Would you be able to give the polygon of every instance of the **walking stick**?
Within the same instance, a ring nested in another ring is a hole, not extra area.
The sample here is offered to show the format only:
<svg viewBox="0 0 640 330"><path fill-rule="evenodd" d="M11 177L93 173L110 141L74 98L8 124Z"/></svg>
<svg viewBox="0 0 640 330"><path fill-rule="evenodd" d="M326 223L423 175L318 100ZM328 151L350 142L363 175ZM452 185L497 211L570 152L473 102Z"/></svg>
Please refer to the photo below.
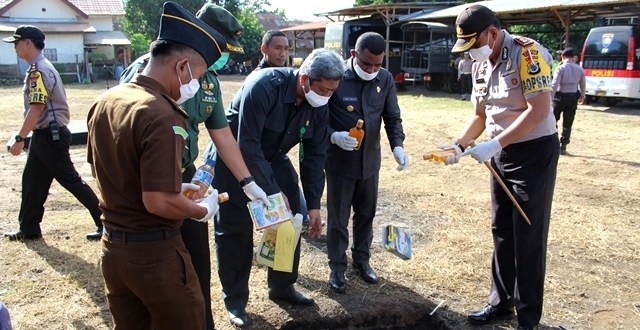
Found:
<svg viewBox="0 0 640 330"><path fill-rule="evenodd" d="M531 226L531 222L517 201L504 182L499 175L491 165L489 160L483 162L484 164L489 170L493 176L503 189L520 213L526 222ZM469 147L473 147L476 145L474 141L470 141Z"/></svg>

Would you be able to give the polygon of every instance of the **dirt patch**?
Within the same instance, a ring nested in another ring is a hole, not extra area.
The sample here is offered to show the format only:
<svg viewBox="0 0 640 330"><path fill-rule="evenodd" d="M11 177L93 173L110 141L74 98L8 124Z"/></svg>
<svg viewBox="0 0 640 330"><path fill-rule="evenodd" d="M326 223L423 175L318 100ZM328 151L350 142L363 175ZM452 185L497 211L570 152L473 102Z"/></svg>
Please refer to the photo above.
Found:
<svg viewBox="0 0 640 330"><path fill-rule="evenodd" d="M421 160L423 153L456 137L472 111L469 103L457 100L455 95L427 92L421 85L401 94L400 100L407 138L405 147L411 158L410 172L398 172L385 136L382 140L383 160L371 263L382 281L376 285L368 285L351 272L347 273L348 289L345 295L332 294L327 290L328 272L325 237L313 241L303 240L298 288L314 296L316 307L304 308L274 303L267 298L265 269L255 265L250 279L251 291L247 311L254 321L254 329L510 329L518 326L514 320L483 327L474 327L466 322L466 313L484 305L490 284L490 262L492 246L490 232L489 171L471 159L464 159L457 166L446 166ZM640 158L637 149L637 138L640 134L640 103L623 102L613 108L597 105L581 106L577 114L568 155L560 157L549 238L543 329L637 329L640 322L640 291L636 287L640 280ZM112 327L111 318L105 302L99 265L100 245L85 241L84 236L93 226L87 211L55 181L50 192L42 225L44 240L23 244L0 239L0 301L8 305L16 329L106 329ZM0 232L16 229L20 198L20 179L26 156L12 157L3 152L0 157ZM386 223L400 224L410 232L415 242L413 259L405 262L380 248L380 227ZM0 110L3 115L0 131L6 140L22 123L20 89L1 87ZM107 87L102 82L91 85L71 85L67 87L74 119L83 119L93 99ZM222 302L215 260L215 244L211 240L213 256L212 296L216 329L230 328ZM81 174L94 188L84 146L72 147L72 158ZM244 76L221 76L225 104L229 104ZM203 131L202 148L208 139ZM441 306L431 315L434 307L442 302Z"/></svg>

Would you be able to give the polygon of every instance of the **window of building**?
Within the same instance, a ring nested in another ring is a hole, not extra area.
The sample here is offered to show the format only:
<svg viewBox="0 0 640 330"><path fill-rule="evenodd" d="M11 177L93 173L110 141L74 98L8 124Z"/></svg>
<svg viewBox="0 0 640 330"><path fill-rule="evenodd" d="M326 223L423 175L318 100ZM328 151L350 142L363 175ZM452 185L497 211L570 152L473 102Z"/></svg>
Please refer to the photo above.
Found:
<svg viewBox="0 0 640 330"><path fill-rule="evenodd" d="M57 49L53 48L45 48L43 51L43 56L47 59L52 62L58 62Z"/></svg>

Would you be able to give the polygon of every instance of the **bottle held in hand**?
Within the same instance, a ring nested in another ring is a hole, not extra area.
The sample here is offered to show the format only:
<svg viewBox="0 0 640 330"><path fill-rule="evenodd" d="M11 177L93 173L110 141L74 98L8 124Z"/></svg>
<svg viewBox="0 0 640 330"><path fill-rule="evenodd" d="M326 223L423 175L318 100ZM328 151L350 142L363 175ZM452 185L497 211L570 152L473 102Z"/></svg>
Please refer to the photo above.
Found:
<svg viewBox="0 0 640 330"><path fill-rule="evenodd" d="M212 183L214 176L215 159L208 158L203 165L199 167L192 178L191 183L198 185L201 188L198 190L185 190L184 195L188 198L194 200L200 199L205 197L208 190Z"/></svg>
<svg viewBox="0 0 640 330"><path fill-rule="evenodd" d="M423 159L426 160L431 160L436 162L443 163L446 161L447 156L455 155L457 151L453 148L449 148L443 149L439 148L437 149L429 152L423 155Z"/></svg>
<svg viewBox="0 0 640 330"><path fill-rule="evenodd" d="M358 119L358 120L355 127L351 128L349 132L349 136L354 137L358 141L358 145L354 148L354 150L358 150L360 148L365 132L363 128L364 121L362 119Z"/></svg>

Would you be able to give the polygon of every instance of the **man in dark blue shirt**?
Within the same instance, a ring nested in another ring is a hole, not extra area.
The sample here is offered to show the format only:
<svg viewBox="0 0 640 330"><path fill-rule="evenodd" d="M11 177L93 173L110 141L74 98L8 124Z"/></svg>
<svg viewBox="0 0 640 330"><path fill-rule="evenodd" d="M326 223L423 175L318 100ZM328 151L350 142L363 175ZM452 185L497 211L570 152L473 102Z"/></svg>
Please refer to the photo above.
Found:
<svg viewBox="0 0 640 330"><path fill-rule="evenodd" d="M244 159L253 177L238 184L221 158L217 158L215 187L230 194L229 202L222 204L215 228L219 274L225 303L231 323L240 327L246 326L251 322L245 311L249 294L248 282L253 258L253 224L246 204L249 200L242 192L242 186L254 181L270 195L282 192L288 200L289 207L294 214L301 212L300 188L297 174L287 154L296 145L300 145L300 174L310 220L309 237L318 237L321 231L320 202L324 187L323 166L329 141L328 128L329 113L326 104L338 85L343 73L343 62L335 52L324 49L315 49L298 71L282 68L256 71L249 76L232 101L229 115L230 127L237 140ZM268 270L269 299L281 300L300 305L313 305L313 299L297 291L293 286L297 279L300 250L298 242L295 252L293 269L291 273Z"/></svg>

